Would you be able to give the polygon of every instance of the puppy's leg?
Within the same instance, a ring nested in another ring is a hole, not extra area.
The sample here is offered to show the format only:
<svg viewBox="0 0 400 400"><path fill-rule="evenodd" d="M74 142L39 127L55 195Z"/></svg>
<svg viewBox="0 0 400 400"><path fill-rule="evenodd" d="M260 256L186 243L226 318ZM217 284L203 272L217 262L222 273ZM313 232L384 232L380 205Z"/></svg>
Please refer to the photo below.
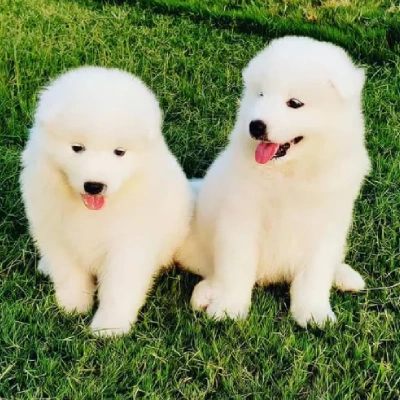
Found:
<svg viewBox="0 0 400 400"><path fill-rule="evenodd" d="M194 232L192 232L182 247L178 251L175 257L181 266L192 273L199 275L205 278L211 275L212 271L211 265L212 261L209 253L209 249L201 246L200 240Z"/></svg>
<svg viewBox="0 0 400 400"><path fill-rule="evenodd" d="M50 270L49 265L47 261L47 260L42 257L41 257L38 264L37 268L39 272L46 276L49 276L50 274Z"/></svg>
<svg viewBox="0 0 400 400"><path fill-rule="evenodd" d="M93 302L93 298L95 287L92 275L84 269L77 265L68 252L58 247L52 247L51 250L45 253L39 264L40 270L49 274L54 284L56 297L58 304L68 312L75 312L82 313L87 311L91 306Z"/></svg>
<svg viewBox="0 0 400 400"><path fill-rule="evenodd" d="M112 251L105 268L104 272L100 278L100 282L98 295L99 299L99 307L91 324L91 328L94 333L103 336L118 335L128 333L132 324L136 321L138 312L143 305L148 291L153 281L153 277L157 270L155 258L155 250L150 248L145 243L141 246L130 243L126 246ZM149 237L147 242L152 243Z"/></svg>
<svg viewBox="0 0 400 400"><path fill-rule="evenodd" d="M206 310L212 301L213 297L213 290L211 286L211 281L208 279L204 279L196 285L193 291L191 298L191 305L193 309L197 311Z"/></svg>
<svg viewBox="0 0 400 400"><path fill-rule="evenodd" d="M255 283L258 260L257 222L252 216L242 214L243 218L234 218L231 213L218 224L214 250L214 269L212 277L200 282L195 289L192 298L192 303L197 309L209 302L206 312L209 316L219 320L226 317L235 318L246 318L251 304L252 289Z"/></svg>
<svg viewBox="0 0 400 400"><path fill-rule="evenodd" d="M335 272L334 284L339 290L344 291L357 292L365 288L365 283L363 279L360 274L351 267L344 263L338 265Z"/></svg>
<svg viewBox="0 0 400 400"><path fill-rule="evenodd" d="M331 308L329 299L330 295L330 290L334 279L338 256L340 257L340 251L336 246L329 243L317 243L315 246L316 250L308 266L300 271L294 278L291 285L291 313L299 325L304 327L310 322L315 322L318 326L322 326L329 320L334 322L336 318Z"/></svg>

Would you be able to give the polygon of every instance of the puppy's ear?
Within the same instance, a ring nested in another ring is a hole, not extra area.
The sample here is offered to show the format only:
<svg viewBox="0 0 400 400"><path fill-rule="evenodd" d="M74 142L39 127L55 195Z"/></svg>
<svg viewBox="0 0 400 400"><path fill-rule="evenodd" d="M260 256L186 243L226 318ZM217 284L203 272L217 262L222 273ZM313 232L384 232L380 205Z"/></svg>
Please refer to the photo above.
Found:
<svg viewBox="0 0 400 400"><path fill-rule="evenodd" d="M361 68L354 67L349 71L348 69L344 70L339 68L335 71L333 73L329 81L333 88L337 90L339 94L342 98L347 99L360 95L362 91L365 81L365 71Z"/></svg>
<svg viewBox="0 0 400 400"><path fill-rule="evenodd" d="M59 108L59 102L57 98L51 97L51 93L49 90L49 86L47 86L39 93L38 98L37 105L34 116L35 125L47 131L51 132L55 127L55 121L57 117L60 113Z"/></svg>
<svg viewBox="0 0 400 400"><path fill-rule="evenodd" d="M143 130L146 134L146 141L149 140L149 141L158 140L162 134L163 118L163 113L159 105L158 100L156 100L152 112L152 118L145 121L143 125Z"/></svg>

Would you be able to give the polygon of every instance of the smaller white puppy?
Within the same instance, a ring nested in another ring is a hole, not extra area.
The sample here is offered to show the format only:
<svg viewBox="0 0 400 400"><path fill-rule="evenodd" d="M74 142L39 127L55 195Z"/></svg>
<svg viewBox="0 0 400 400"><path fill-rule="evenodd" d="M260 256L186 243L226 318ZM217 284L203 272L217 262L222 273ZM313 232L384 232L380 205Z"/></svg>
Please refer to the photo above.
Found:
<svg viewBox="0 0 400 400"><path fill-rule="evenodd" d="M197 309L206 309L208 314L216 318L246 316L250 307L252 290L255 283L265 284L287 282L291 284L291 312L296 321L303 327L313 320L320 325L335 318L329 300L332 283L344 290L358 291L365 286L360 275L344 263L346 237L351 223L353 206L370 164L364 144L364 123L361 106L361 95L364 82L364 71L354 65L344 50L331 44L303 37L286 37L274 41L251 61L243 74L245 86L236 122L227 147L219 156L208 171L203 182L195 182L195 188L199 193L191 234L179 257L181 263L195 273L202 275L205 279L197 285L192 296L192 305Z"/></svg>
<svg viewBox="0 0 400 400"><path fill-rule="evenodd" d="M175 253L187 235L192 211L192 196L189 184L179 164L169 150L161 133L162 115L158 102L154 95L138 78L119 70L94 67L84 67L65 73L41 93L33 127L23 155L23 167L20 179L22 192L31 233L41 253L39 269L49 274L54 283L57 302L67 311L85 312L92 306L96 277L99 288L99 306L91 325L92 330L103 335L127 333L144 302L154 276L161 267L172 263Z"/></svg>

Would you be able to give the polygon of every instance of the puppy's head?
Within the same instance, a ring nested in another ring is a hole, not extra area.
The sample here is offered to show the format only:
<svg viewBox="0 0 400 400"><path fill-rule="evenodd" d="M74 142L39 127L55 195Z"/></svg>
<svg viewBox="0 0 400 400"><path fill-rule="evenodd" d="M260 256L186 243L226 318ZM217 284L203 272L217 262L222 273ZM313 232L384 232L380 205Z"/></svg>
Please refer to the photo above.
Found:
<svg viewBox="0 0 400 400"><path fill-rule="evenodd" d="M41 93L35 117L35 124L32 134L37 135L38 145L55 166L66 178L69 184L82 198L84 204L90 209L99 209L104 206L107 196L119 191L125 182L141 168L145 155L152 146L156 147L157 141L163 140L161 133L162 116L159 105L154 95L138 78L119 70L94 67L83 67L66 73L57 79Z"/></svg>
<svg viewBox="0 0 400 400"><path fill-rule="evenodd" d="M271 160L282 162L298 157L310 156L321 148L340 143L345 146L352 142L349 132L349 125L356 124L354 135L363 134L360 100L365 78L363 70L354 66L351 60L344 50L331 44L303 37L292 37L288 36L271 42L269 46L250 61L243 74L245 88L243 94L236 129L249 142L254 139L250 146L254 146L256 162L265 163Z"/></svg>

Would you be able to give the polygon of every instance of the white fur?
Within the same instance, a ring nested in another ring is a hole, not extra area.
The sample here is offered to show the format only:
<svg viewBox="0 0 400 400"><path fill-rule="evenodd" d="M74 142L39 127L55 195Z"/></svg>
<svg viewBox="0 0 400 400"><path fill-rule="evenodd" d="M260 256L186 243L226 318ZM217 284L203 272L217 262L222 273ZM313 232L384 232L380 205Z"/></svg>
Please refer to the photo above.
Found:
<svg viewBox="0 0 400 400"><path fill-rule="evenodd" d="M191 303L195 309L207 309L208 314L216 318L246 316L250 306L254 283L268 284L285 281L291 284L291 312L296 321L303 327L313 320L320 325L335 318L329 300L330 290L333 284L344 290L358 291L364 287L364 281L358 273L343 263L347 233L351 224L353 205L370 164L364 144L364 123L361 106L361 96L364 80L364 70L355 67L345 51L333 45L303 37L286 37L274 41L250 61L243 74L245 86L236 122L227 147L214 162L201 185L197 182L194 186L199 193L191 233L179 257L182 265L205 278L194 290ZM254 156L258 143L249 136L249 123L253 120L262 120L267 124L269 140L282 144L302 135L304 139L289 149L285 157L258 164ZM288 108L286 102L291 98L295 98L306 104L301 109Z"/></svg>
<svg viewBox="0 0 400 400"><path fill-rule="evenodd" d="M20 181L31 233L41 253L39 270L51 276L59 305L67 311L85 312L92 306L96 277L98 282L99 307L91 325L92 330L103 335L127 333L144 302L154 276L162 266L167 266L173 262L174 254L187 236L192 210L192 192L183 171L169 150L161 133L162 117L158 102L152 92L136 77L116 69L85 67L68 72L57 79L41 93L33 127L23 155L23 168ZM86 208L80 196L85 181L97 181L107 184L105 205L101 210L93 211ZM86 150L81 153L72 152L71 144L83 144ZM124 157L117 157L113 151L118 148L127 149Z"/></svg>

